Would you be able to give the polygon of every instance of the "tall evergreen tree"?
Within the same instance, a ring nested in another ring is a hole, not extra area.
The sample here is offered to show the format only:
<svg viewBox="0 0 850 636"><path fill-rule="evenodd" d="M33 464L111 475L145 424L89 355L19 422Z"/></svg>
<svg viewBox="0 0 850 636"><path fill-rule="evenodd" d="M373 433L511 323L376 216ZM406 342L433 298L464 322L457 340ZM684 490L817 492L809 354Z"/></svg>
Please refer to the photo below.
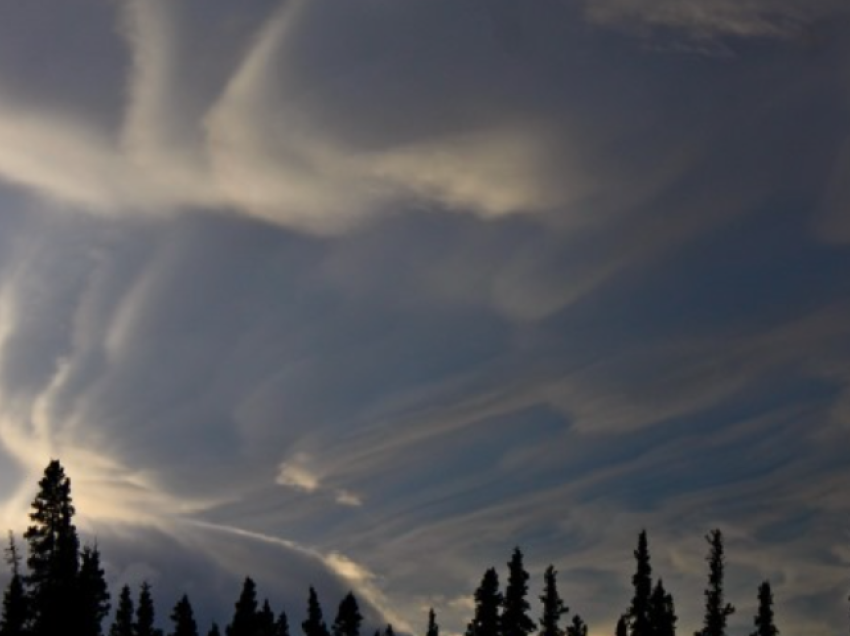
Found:
<svg viewBox="0 0 850 636"><path fill-rule="evenodd" d="M479 586L474 595L475 606L474 615L466 630L466 636L500 636L500 623L499 612L502 605L502 596L499 590L499 581L495 568L489 568L485 573Z"/></svg>
<svg viewBox="0 0 850 636"><path fill-rule="evenodd" d="M79 541L73 518L75 512L71 495L71 483L59 461L53 459L48 465L39 484L39 491L32 503L30 517L31 523L24 535L29 547L27 563L29 572L28 580L33 636L55 636L59 634L80 633L76 597L79 562Z"/></svg>
<svg viewBox="0 0 850 636"><path fill-rule="evenodd" d="M105 573L100 564L100 554L96 545L92 547L86 546L82 552L77 590L80 636L101 636L103 619L109 614L110 606L110 596L105 578Z"/></svg>
<svg viewBox="0 0 850 636"><path fill-rule="evenodd" d="M639 535L637 548L634 552L636 563L636 571L632 578L634 593L628 613L630 632L631 636L652 636L652 626L650 618L650 612L652 585L650 558L646 531L642 530Z"/></svg>
<svg viewBox="0 0 850 636"><path fill-rule="evenodd" d="M157 636L158 631L155 627L155 612L154 605L151 593L151 585L145 580L141 585L136 610L135 619L133 625L133 636Z"/></svg>
<svg viewBox="0 0 850 636"><path fill-rule="evenodd" d="M629 628L627 615L621 615L617 622L615 630L615 636L628 636L628 630Z"/></svg>
<svg viewBox="0 0 850 636"><path fill-rule="evenodd" d="M207 634L207 636L220 636L220 631L217 623L213 622Z"/></svg>
<svg viewBox="0 0 850 636"><path fill-rule="evenodd" d="M675 636L677 618L672 595L665 590L662 580L659 579L654 588L652 594L650 601L650 622L654 636Z"/></svg>
<svg viewBox="0 0 850 636"><path fill-rule="evenodd" d="M358 604L353 593L349 591L342 600L339 605L336 618L332 627L332 632L333 636L359 636L363 617L360 612Z"/></svg>
<svg viewBox="0 0 850 636"><path fill-rule="evenodd" d="M270 606L268 599L265 599L261 608L256 617L255 636L275 636L275 631L276 627L275 620L275 616Z"/></svg>
<svg viewBox="0 0 850 636"><path fill-rule="evenodd" d="M170 636L198 636L197 624L194 617L194 612L187 595L184 594L174 607L170 616L173 626L173 630Z"/></svg>
<svg viewBox="0 0 850 636"><path fill-rule="evenodd" d="M239 599L235 604L235 611L231 622L226 628L226 636L254 636L257 623L257 610L256 587L254 581L249 577L245 577Z"/></svg>
<svg viewBox="0 0 850 636"><path fill-rule="evenodd" d="M714 529L705 537L710 547L706 560L709 564L709 575L708 586L704 593L706 601L703 630L696 632L696 636L725 636L728 617L734 613L735 609L731 604L725 602L723 584L725 563L722 534L719 529Z"/></svg>
<svg viewBox="0 0 850 636"><path fill-rule="evenodd" d="M517 546L508 565L508 579L503 600L503 606L500 625L502 636L527 636L536 629L534 622L528 615L530 608L527 598L529 576L523 565L523 554Z"/></svg>
<svg viewBox="0 0 850 636"><path fill-rule="evenodd" d="M430 607L428 615L428 621L426 633L426 636L439 636L440 633L439 626L436 621L436 617L434 609Z"/></svg>
<svg viewBox="0 0 850 636"><path fill-rule="evenodd" d="M773 597L771 587L769 581L763 581L759 587L758 592L758 610L754 622L756 629L752 632L752 636L778 636L779 631L774 622Z"/></svg>
<svg viewBox="0 0 850 636"><path fill-rule="evenodd" d="M542 614L539 621L540 627L540 636L563 636L563 631L560 626L561 617L570 610L565 605L558 592L557 585L557 572L552 564L546 570L544 574L544 589L543 594L539 597L542 607Z"/></svg>
<svg viewBox="0 0 850 636"><path fill-rule="evenodd" d="M315 589L310 585L308 599L307 618L302 623L302 629L305 636L329 636L329 632L323 618L322 610Z"/></svg>
<svg viewBox="0 0 850 636"><path fill-rule="evenodd" d="M288 617L284 611L281 611L276 622L275 627L275 636L290 636Z"/></svg>
<svg viewBox="0 0 850 636"><path fill-rule="evenodd" d="M587 636L588 630L587 625L578 614L574 615L571 623L566 627L566 636Z"/></svg>
<svg viewBox="0 0 850 636"><path fill-rule="evenodd" d="M395 636L394 630L391 624L387 624L387 625L384 632L384 636Z"/></svg>
<svg viewBox="0 0 850 636"><path fill-rule="evenodd" d="M2 614L0 618L0 636L23 636L26 632L26 625L29 614L29 605L23 578L20 572L20 559L13 533L9 530L8 541L8 546L5 551L7 563L11 572L11 577L3 597Z"/></svg>
<svg viewBox="0 0 850 636"><path fill-rule="evenodd" d="M124 585L120 592L115 617L109 632L109 636L134 636L133 628L134 606L129 586Z"/></svg>

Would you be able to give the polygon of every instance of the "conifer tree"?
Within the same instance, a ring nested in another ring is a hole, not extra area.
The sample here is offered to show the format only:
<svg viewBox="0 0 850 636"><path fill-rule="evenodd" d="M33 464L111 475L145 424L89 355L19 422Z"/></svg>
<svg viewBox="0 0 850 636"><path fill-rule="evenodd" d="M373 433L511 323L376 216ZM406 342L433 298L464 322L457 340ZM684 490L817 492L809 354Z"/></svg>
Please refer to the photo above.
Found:
<svg viewBox="0 0 850 636"><path fill-rule="evenodd" d="M435 612L433 608L429 608L428 621L426 633L426 636L439 636L439 626L436 621Z"/></svg>
<svg viewBox="0 0 850 636"><path fill-rule="evenodd" d="M563 636L563 631L560 626L561 617L569 611L560 596L557 589L557 572L551 564L544 573L544 589L543 594L539 597L542 605L542 614L540 620L540 636Z"/></svg>
<svg viewBox="0 0 850 636"><path fill-rule="evenodd" d="M494 568L489 568L485 573L479 586L474 595L475 607L474 615L466 630L466 636L500 636L500 622L499 613L502 602L502 596L499 590L498 576Z"/></svg>
<svg viewBox="0 0 850 636"><path fill-rule="evenodd" d="M86 546L81 553L81 561L77 589L80 636L101 636L103 619L109 614L110 606L110 596L105 578L105 573L100 564L100 554L96 544L94 547Z"/></svg>
<svg viewBox="0 0 850 636"><path fill-rule="evenodd" d="M265 599L261 609L256 615L256 619L255 636L275 636L275 631L276 627L275 622L275 616L270 606L268 599Z"/></svg>
<svg viewBox="0 0 850 636"><path fill-rule="evenodd" d="M652 593L650 600L650 623L652 627L652 632L654 636L675 636L677 618L672 595L665 590L662 580L659 579Z"/></svg>
<svg viewBox="0 0 850 636"><path fill-rule="evenodd" d="M116 611L115 617L109 632L109 636L134 636L133 627L134 607L129 586L124 585L121 590Z"/></svg>
<svg viewBox="0 0 850 636"><path fill-rule="evenodd" d="M384 632L384 636L395 636L394 631L394 630L391 624L387 624L387 625Z"/></svg>
<svg viewBox="0 0 850 636"><path fill-rule="evenodd" d="M197 624L195 620L192 606L187 595L184 594L174 607L170 616L173 626L172 636L198 636Z"/></svg>
<svg viewBox="0 0 850 636"><path fill-rule="evenodd" d="M587 636L588 629L586 624L578 614L574 615L571 623L566 630L566 636Z"/></svg>
<svg viewBox="0 0 850 636"><path fill-rule="evenodd" d="M615 636L628 636L628 622L627 615L621 615L617 622L615 630Z"/></svg>
<svg viewBox="0 0 850 636"><path fill-rule="evenodd" d="M773 597L769 581L763 581L759 587L758 592L758 610L754 622L756 629L752 632L752 636L778 636L779 631L774 622L773 601Z"/></svg>
<svg viewBox="0 0 850 636"><path fill-rule="evenodd" d="M340 603L337 615L332 628L332 632L333 636L359 636L361 626L363 617L360 612L358 604L353 593L349 591Z"/></svg>
<svg viewBox="0 0 850 636"><path fill-rule="evenodd" d="M530 608L527 598L529 576L523 565L523 554L517 546L508 565L508 579L503 600L503 606L500 625L502 636L528 636L535 628L535 624L528 614Z"/></svg>
<svg viewBox="0 0 850 636"><path fill-rule="evenodd" d="M639 535L637 548L634 552L636 563L636 571L632 578L634 593L628 613L630 632L631 636L652 636L652 626L650 618L650 599L652 592L651 566L646 531L642 530Z"/></svg>
<svg viewBox="0 0 850 636"><path fill-rule="evenodd" d="M54 636L67 633L80 634L76 599L77 579L79 564L79 539L72 519L75 513L71 495L71 483L59 461L53 459L48 465L39 484L39 491L32 503L30 517L31 523L24 535L29 547L27 563L29 572L28 583L33 636Z"/></svg>
<svg viewBox="0 0 850 636"><path fill-rule="evenodd" d="M714 529L705 537L710 547L706 560L709 564L709 575L708 586L704 593L706 601L703 630L696 632L696 636L725 636L728 617L736 611L732 605L724 601L723 581L725 565L722 532L718 529Z"/></svg>
<svg viewBox="0 0 850 636"><path fill-rule="evenodd" d="M23 578L20 572L20 559L13 533L9 530L8 539L8 546L5 551L7 564L8 564L12 575L3 597L2 614L0 618L0 636L22 636L25 632L29 609L28 600Z"/></svg>
<svg viewBox="0 0 850 636"><path fill-rule="evenodd" d="M275 636L290 636L288 617L284 611L281 611L276 622L275 627Z"/></svg>
<svg viewBox="0 0 850 636"><path fill-rule="evenodd" d="M255 583L249 576L244 579L242 590L240 596L235 605L235 609L233 618L231 622L226 628L226 636L254 636L257 622L257 610L256 587Z"/></svg>
<svg viewBox="0 0 850 636"><path fill-rule="evenodd" d="M220 633L218 625L216 622L213 622L208 632L207 636L220 636Z"/></svg>
<svg viewBox="0 0 850 636"><path fill-rule="evenodd" d="M155 619L155 611L152 597L150 584L146 580L141 584L136 611L135 620L133 624L133 636L157 636L158 630L154 627Z"/></svg>
<svg viewBox="0 0 850 636"><path fill-rule="evenodd" d="M322 610L315 590L311 585L309 589L307 616L306 620L302 622L302 629L305 636L329 636L329 632L323 618Z"/></svg>

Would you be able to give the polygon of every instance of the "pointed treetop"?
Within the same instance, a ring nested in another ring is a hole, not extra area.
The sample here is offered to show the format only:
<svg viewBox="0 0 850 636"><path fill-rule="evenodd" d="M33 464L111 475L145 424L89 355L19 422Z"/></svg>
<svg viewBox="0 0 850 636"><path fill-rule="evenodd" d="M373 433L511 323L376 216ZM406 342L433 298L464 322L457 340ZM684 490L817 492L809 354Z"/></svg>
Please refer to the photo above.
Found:
<svg viewBox="0 0 850 636"><path fill-rule="evenodd" d="M527 636L535 630L535 624L528 614L530 607L527 599L529 575L523 566L523 555L520 549L516 547L508 564L508 579L502 604L501 625L502 636Z"/></svg>
<svg viewBox="0 0 850 636"><path fill-rule="evenodd" d="M546 570L544 574L544 589L543 594L539 597L542 607L542 614L539 621L540 627L540 636L563 636L563 631L560 626L561 617L570 610L565 605L558 592L557 585L557 572L552 564Z"/></svg>
<svg viewBox="0 0 850 636"><path fill-rule="evenodd" d="M426 636L439 636L439 626L436 621L435 611L430 607L428 615L428 621L426 633Z"/></svg>

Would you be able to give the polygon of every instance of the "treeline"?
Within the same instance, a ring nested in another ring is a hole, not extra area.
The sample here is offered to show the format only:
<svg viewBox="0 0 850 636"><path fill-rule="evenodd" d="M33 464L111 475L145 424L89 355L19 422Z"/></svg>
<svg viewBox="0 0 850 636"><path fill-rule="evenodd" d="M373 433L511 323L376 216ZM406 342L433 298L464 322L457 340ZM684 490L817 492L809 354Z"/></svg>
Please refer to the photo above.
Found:
<svg viewBox="0 0 850 636"><path fill-rule="evenodd" d="M104 636L104 623L111 610L111 598L96 545L81 547L75 526L70 481L59 461L51 461L46 468L30 513L31 524L23 535L27 544L26 573L22 571L22 559L11 531L6 554L12 575L3 597L0 636ZM569 610L558 590L556 569L549 565L544 574L541 614L537 621L531 619L528 598L529 573L524 568L522 551L516 547L509 562L506 584L502 592L496 568L486 570L474 595L474 612L464 636L587 636L588 626L577 612L567 621ZM640 533L634 555L637 565L632 579L633 597L615 625L614 636L676 636L677 622L674 600L660 579L653 581L646 531ZM267 599L260 605L254 580L246 577L230 623L225 626L225 636L291 636L286 612L274 613ZM727 619L736 610L724 597L724 561L723 536L717 529L706 536L708 573L703 626L694 636L726 636ZM107 636L166 636L155 624L156 614L149 583L143 581L136 595L125 585L120 592ZM304 636L360 636L363 618L354 595L350 591L340 602L334 622L328 628L315 589L309 587L306 617L300 626ZM758 589L758 606L752 636L777 636L770 583L765 580ZM200 633L189 598L184 594L171 609L169 636L196 636ZM425 636L440 636L434 609L429 611ZM214 622L204 634L208 636L220 636L220 629ZM394 636L391 624L374 636Z"/></svg>

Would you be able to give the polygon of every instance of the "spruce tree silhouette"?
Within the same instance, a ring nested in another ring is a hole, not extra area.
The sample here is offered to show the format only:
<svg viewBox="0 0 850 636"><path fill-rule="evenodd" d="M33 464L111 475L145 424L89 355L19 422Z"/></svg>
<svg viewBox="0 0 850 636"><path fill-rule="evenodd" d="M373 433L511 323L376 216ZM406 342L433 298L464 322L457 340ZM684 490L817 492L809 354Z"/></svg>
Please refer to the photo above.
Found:
<svg viewBox="0 0 850 636"><path fill-rule="evenodd" d="M535 630L535 624L528 614L530 608L527 598L529 576L523 565L523 554L517 546L508 565L508 579L503 600L503 606L500 626L502 636L527 636Z"/></svg>
<svg viewBox="0 0 850 636"><path fill-rule="evenodd" d="M355 597L350 590L342 600L339 605L336 618L332 627L332 632L333 636L359 636L363 617L360 612L358 604Z"/></svg>
<svg viewBox="0 0 850 636"><path fill-rule="evenodd" d="M105 577L105 573L101 566L99 550L96 545L92 547L86 546L82 552L77 590L79 619L78 623L80 631L79 636L102 636L102 620L109 614L110 606L110 596Z"/></svg>
<svg viewBox="0 0 850 636"><path fill-rule="evenodd" d="M723 587L725 562L722 533L719 529L714 529L705 537L710 547L706 560L709 564L709 576L708 585L704 593L705 597L705 612L703 630L696 632L695 636L725 636L728 617L736 611L732 605L724 601L724 591Z"/></svg>
<svg viewBox="0 0 850 636"><path fill-rule="evenodd" d="M207 634L207 636L220 636L220 631L217 623L213 622Z"/></svg>
<svg viewBox="0 0 850 636"><path fill-rule="evenodd" d="M184 594L174 607L170 616L173 626L173 630L170 636L198 636L197 624L194 617L194 612L187 595Z"/></svg>
<svg viewBox="0 0 850 636"><path fill-rule="evenodd" d="M264 599L262 607L256 616L255 636L275 636L276 625L275 622L275 616L269 603L268 599Z"/></svg>
<svg viewBox="0 0 850 636"><path fill-rule="evenodd" d="M133 624L133 636L158 636L160 631L155 628L155 611L151 591L151 586L147 581L143 581L141 585L136 610L135 620Z"/></svg>
<svg viewBox="0 0 850 636"><path fill-rule="evenodd" d="M20 572L20 559L13 533L9 530L8 539L8 546L5 550L6 560L11 572L11 578L4 594L2 609L2 617L0 617L0 636L19 636L24 634L29 615L29 605L23 578Z"/></svg>
<svg viewBox="0 0 850 636"><path fill-rule="evenodd" d="M654 588L650 600L650 621L654 636L675 636L677 618L672 595L667 592L664 587L661 579L659 579Z"/></svg>
<svg viewBox="0 0 850 636"><path fill-rule="evenodd" d="M288 617L284 611L281 611L276 622L275 627L275 636L290 636Z"/></svg>
<svg viewBox="0 0 850 636"><path fill-rule="evenodd" d="M634 593L628 612L630 632L631 636L652 636L653 627L650 620L650 599L652 592L652 586L650 558L646 531L642 530L639 534L637 547L633 554L636 560L636 571L632 578Z"/></svg>
<svg viewBox="0 0 850 636"><path fill-rule="evenodd" d="M566 630L566 636L587 636L588 629L586 624L580 616L576 614L573 617L572 621Z"/></svg>
<svg viewBox="0 0 850 636"><path fill-rule="evenodd" d="M384 636L395 636L395 634L393 628L391 624L387 624L387 625L384 632Z"/></svg>
<svg viewBox="0 0 850 636"><path fill-rule="evenodd" d="M323 618L322 610L315 589L310 585L308 598L307 617L302 623L302 629L305 636L329 636L329 632Z"/></svg>
<svg viewBox="0 0 850 636"><path fill-rule="evenodd" d="M115 617L109 632L109 636L134 636L133 624L134 608L131 592L129 586L124 585L121 590L116 611Z"/></svg>
<svg viewBox="0 0 850 636"><path fill-rule="evenodd" d="M752 632L752 636L777 636L779 631L774 622L773 597L771 587L769 581L763 581L759 587L758 592L758 609L754 621L756 629Z"/></svg>
<svg viewBox="0 0 850 636"><path fill-rule="evenodd" d="M617 622L615 630L615 636L628 636L628 632L629 628L627 615L621 615Z"/></svg>
<svg viewBox="0 0 850 636"><path fill-rule="evenodd" d="M542 614L539 621L540 627L540 636L563 636L564 632L560 626L561 617L569 612L569 608L565 605L558 592L557 585L557 572L553 565L549 565L544 574L544 589L543 594L539 597L542 607Z"/></svg>
<svg viewBox="0 0 850 636"><path fill-rule="evenodd" d="M257 622L257 610L256 587L254 581L249 577L245 577L239 598L235 604L235 610L231 623L227 626L225 631L227 636L254 636Z"/></svg>
<svg viewBox="0 0 850 636"><path fill-rule="evenodd" d="M475 606L474 615L466 630L466 636L500 636L500 619L499 614L502 603L502 596L499 590L498 576L494 568L489 568L485 573L479 586L474 595Z"/></svg>
<svg viewBox="0 0 850 636"><path fill-rule="evenodd" d="M426 632L426 636L439 636L440 633L439 626L436 621L436 617L434 609L430 607L428 615L428 620Z"/></svg>
<svg viewBox="0 0 850 636"><path fill-rule="evenodd" d="M23 535L29 546L27 585L29 593L32 636L52 636L69 633L77 634L81 631L78 623L77 592L77 579L79 563L79 541L73 519L75 512L71 495L71 483L59 461L53 459L48 465L39 484L39 491L32 503L30 517L32 523Z"/></svg>

